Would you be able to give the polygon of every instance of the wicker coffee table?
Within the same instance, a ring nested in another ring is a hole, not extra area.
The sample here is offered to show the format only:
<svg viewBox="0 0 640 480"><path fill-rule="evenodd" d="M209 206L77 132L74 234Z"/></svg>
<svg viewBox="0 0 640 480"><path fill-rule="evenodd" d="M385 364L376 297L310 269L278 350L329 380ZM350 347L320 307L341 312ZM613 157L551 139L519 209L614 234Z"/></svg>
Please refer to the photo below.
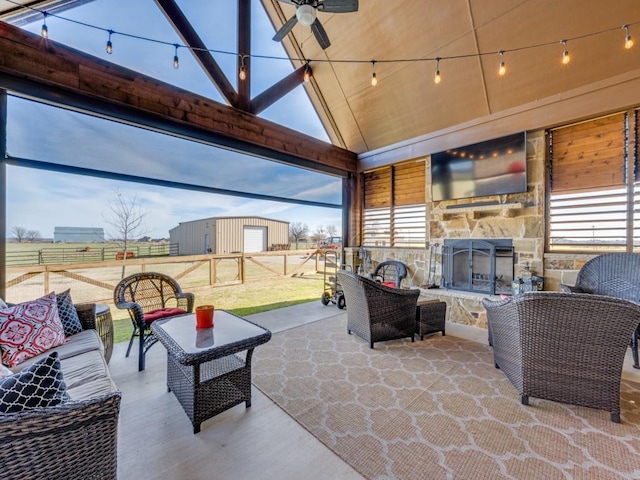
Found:
<svg viewBox="0 0 640 480"><path fill-rule="evenodd" d="M167 388L176 396L193 425L194 434L200 432L200 423L244 401L247 407L251 407L251 358L255 347L268 341L271 337L270 331L243 318L221 310L216 310L214 320L214 329L195 329L196 321L194 313L152 322L151 329L167 350ZM237 354L245 351L244 355Z"/></svg>

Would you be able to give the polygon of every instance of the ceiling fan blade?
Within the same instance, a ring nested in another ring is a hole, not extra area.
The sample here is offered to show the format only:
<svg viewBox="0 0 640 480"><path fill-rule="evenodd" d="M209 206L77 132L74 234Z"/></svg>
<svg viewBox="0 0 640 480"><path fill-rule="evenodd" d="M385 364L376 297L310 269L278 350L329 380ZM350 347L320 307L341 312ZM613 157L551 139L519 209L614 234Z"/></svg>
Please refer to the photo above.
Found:
<svg viewBox="0 0 640 480"><path fill-rule="evenodd" d="M318 19L316 19L311 26L311 29L314 35L322 49L328 48L331 44L329 40L328 36L324 28Z"/></svg>
<svg viewBox="0 0 640 480"><path fill-rule="evenodd" d="M300 5L300 0L277 0L283 3L295 5Z"/></svg>
<svg viewBox="0 0 640 480"><path fill-rule="evenodd" d="M296 15L295 15L289 19L276 33L273 38L274 41L281 41L293 28L298 21Z"/></svg>
<svg viewBox="0 0 640 480"><path fill-rule="evenodd" d="M325 0L318 3L318 10L328 13L343 13L354 12L358 11L358 0Z"/></svg>

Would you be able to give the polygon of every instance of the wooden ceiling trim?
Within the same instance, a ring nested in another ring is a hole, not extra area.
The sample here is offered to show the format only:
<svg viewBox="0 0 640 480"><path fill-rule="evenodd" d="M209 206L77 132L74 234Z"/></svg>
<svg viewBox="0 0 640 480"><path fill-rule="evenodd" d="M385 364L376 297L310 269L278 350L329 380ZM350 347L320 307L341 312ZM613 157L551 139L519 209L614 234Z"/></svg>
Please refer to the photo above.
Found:
<svg viewBox="0 0 640 480"><path fill-rule="evenodd" d="M255 147L261 152L273 152L269 155L260 155L287 163L317 170L347 173L356 171L356 154L288 128L190 92L51 41L45 41L39 36L0 21L0 76L5 80L0 80L0 87L20 94L20 82L42 85L42 89L57 89L85 100L85 103L98 102L156 118L163 122L175 124L176 128L195 129L222 139L230 139L229 143L241 143ZM28 94L38 97L38 91L32 89Z"/></svg>
<svg viewBox="0 0 640 480"><path fill-rule="evenodd" d="M172 25L185 44L194 49L192 51L195 57L221 94L231 106L238 106L238 95L226 76L213 57L207 50L206 46L178 6L174 0L155 0L156 3Z"/></svg>

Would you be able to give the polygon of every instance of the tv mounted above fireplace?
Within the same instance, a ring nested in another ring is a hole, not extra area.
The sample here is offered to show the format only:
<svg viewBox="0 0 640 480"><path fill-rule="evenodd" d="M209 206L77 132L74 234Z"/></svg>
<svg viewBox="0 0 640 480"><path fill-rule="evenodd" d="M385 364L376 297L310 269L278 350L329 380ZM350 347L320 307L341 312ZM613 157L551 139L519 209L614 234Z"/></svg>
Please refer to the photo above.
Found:
<svg viewBox="0 0 640 480"><path fill-rule="evenodd" d="M526 165L526 132L515 134L437 153L431 154L432 201L438 201L523 192L527 192Z"/></svg>

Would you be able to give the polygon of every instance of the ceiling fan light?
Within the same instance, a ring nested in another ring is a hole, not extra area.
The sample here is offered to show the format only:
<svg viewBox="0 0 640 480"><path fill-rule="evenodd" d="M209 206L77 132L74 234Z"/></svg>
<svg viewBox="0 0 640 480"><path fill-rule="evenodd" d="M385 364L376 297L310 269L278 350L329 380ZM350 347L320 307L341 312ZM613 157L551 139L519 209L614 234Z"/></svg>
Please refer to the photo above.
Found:
<svg viewBox="0 0 640 480"><path fill-rule="evenodd" d="M302 25L307 26L311 26L314 22L316 18L316 9L309 4L305 4L298 7L296 11L296 16L298 20Z"/></svg>

